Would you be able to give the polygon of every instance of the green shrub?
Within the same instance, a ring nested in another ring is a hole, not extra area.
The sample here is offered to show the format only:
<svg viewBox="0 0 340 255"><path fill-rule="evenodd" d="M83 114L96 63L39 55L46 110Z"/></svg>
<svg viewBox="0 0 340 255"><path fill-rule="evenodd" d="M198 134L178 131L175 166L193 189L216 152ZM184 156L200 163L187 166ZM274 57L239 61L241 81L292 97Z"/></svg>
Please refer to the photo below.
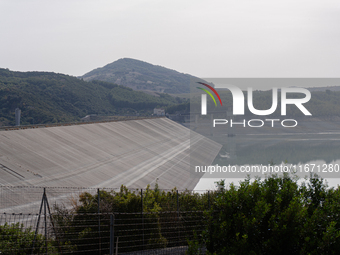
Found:
<svg viewBox="0 0 340 255"><path fill-rule="evenodd" d="M263 180L257 179L252 182L248 179L241 182L238 188L232 184L227 189L220 191L211 210L206 212L206 217L209 225L204 233L208 251L212 254L326 254L338 254L340 247L340 220L338 216L340 212L340 190L328 189L321 179L316 176L311 176L309 183L305 183L299 186L296 179L291 176L285 175L281 177L271 176Z"/></svg>
<svg viewBox="0 0 340 255"><path fill-rule="evenodd" d="M14 224L10 224L4 223L6 224L0 227L0 251L1 255L13 255L36 254L45 254L46 250L45 249L45 239L43 235L37 234L35 242L34 249L32 252L33 243L35 232L30 228L24 229L23 225L18 223ZM52 246L50 240L48 243L48 254L57 254L56 249Z"/></svg>

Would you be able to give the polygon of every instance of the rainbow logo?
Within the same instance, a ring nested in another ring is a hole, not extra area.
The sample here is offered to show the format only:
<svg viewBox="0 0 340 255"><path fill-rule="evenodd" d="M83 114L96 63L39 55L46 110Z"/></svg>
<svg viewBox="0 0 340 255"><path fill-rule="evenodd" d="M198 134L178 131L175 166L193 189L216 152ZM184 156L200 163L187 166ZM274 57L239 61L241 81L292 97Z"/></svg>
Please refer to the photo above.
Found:
<svg viewBox="0 0 340 255"><path fill-rule="evenodd" d="M202 115L206 115L207 113L207 103L206 94L202 94L201 97L201 113ZM217 97L218 98L221 105L222 107L222 102L220 97L216 90L211 86L207 84L200 82L196 82L198 83L205 86L211 90ZM198 87L197 88L202 90L206 92L213 100L215 104L216 107L217 105L216 101L214 97L211 93L211 92L206 89Z"/></svg>

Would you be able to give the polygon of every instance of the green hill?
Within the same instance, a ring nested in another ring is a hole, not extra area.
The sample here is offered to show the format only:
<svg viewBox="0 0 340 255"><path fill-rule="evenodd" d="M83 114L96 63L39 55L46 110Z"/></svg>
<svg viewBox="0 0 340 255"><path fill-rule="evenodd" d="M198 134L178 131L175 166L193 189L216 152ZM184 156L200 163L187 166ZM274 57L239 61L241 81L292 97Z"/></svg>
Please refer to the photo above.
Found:
<svg viewBox="0 0 340 255"><path fill-rule="evenodd" d="M190 75L181 73L167 68L150 64L149 63L133 59L125 58L118 60L103 67L91 71L80 77L87 81L94 80L98 80L110 82L132 88L132 89L137 90L151 91L169 93L177 94L182 93L189 93Z"/></svg>
<svg viewBox="0 0 340 255"><path fill-rule="evenodd" d="M169 95L160 93L156 96L154 96L122 86L101 81L93 81L89 82L67 75L48 72L16 72L5 69L0 69L0 126L15 124L15 116L14 111L18 106L21 110L21 124L35 124L65 122L77 121L81 118L89 114L108 115L136 113L137 112L143 115L150 114L153 108L171 106L183 103L183 99L173 97Z"/></svg>

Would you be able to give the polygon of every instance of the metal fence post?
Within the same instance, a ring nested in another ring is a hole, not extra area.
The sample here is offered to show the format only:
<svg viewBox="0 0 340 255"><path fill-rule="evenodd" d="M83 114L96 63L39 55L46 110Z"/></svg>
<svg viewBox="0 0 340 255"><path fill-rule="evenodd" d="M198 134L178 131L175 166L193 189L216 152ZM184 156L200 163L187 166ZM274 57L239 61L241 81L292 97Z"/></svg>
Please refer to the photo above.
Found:
<svg viewBox="0 0 340 255"><path fill-rule="evenodd" d="M142 226L142 233L143 245L143 250L144 248L144 244L145 246L144 239L144 222L143 209L144 211L143 202L143 189L141 189L141 210Z"/></svg>
<svg viewBox="0 0 340 255"><path fill-rule="evenodd" d="M45 243L46 255L48 254L48 250L47 237L47 217L46 202L46 188L44 188L43 200L44 202L44 213L45 229Z"/></svg>
<svg viewBox="0 0 340 255"><path fill-rule="evenodd" d="M210 249L211 247L213 252L214 252L214 241L212 237L213 235L213 226L211 222L211 220L208 221L210 222L208 227L209 233L209 237L211 241L210 245ZM210 191L208 191L208 206L209 208L208 207L209 211L211 208L210 195ZM215 212L211 212L213 216L214 213Z"/></svg>
<svg viewBox="0 0 340 255"><path fill-rule="evenodd" d="M100 223L101 225L100 218L100 190L98 187L97 192L98 208L98 228L99 244L99 254L101 254L101 234Z"/></svg>
<svg viewBox="0 0 340 255"><path fill-rule="evenodd" d="M180 233L179 218L179 194L177 189L177 215L178 229L178 244L179 244L181 240L180 237Z"/></svg>
<svg viewBox="0 0 340 255"><path fill-rule="evenodd" d="M177 189L177 214L179 220L179 194Z"/></svg>
<svg viewBox="0 0 340 255"><path fill-rule="evenodd" d="M35 247L35 243L39 228L40 221L42 209L44 201L44 195L43 193L42 200L40 206L38 219L36 228L34 237L33 241L31 254L33 254L34 249Z"/></svg>
<svg viewBox="0 0 340 255"><path fill-rule="evenodd" d="M44 206L44 218L45 224L44 222L45 232L45 249L47 255L48 253L48 247L47 234L48 236L47 227L47 212L49 215L49 217L58 243L60 254L62 254L62 249L61 251L60 243L57 232L54 225L52 216L46 193L46 188L44 188L42 199L39 212L37 224L36 228L33 242L32 249L31 253L33 254L35 246L35 243L39 229L40 217L41 219L42 213L42 209Z"/></svg>
<svg viewBox="0 0 340 255"><path fill-rule="evenodd" d="M54 232L58 245L60 253L61 254L63 254L62 251L60 244L60 240L59 240L57 232L54 224L53 219L50 208L47 197L47 194L45 197L45 204L47 205L48 213L50 217L50 219Z"/></svg>
<svg viewBox="0 0 340 255"><path fill-rule="evenodd" d="M115 218L113 214L111 214L110 217L110 250L109 254L112 255L114 254L114 224Z"/></svg>

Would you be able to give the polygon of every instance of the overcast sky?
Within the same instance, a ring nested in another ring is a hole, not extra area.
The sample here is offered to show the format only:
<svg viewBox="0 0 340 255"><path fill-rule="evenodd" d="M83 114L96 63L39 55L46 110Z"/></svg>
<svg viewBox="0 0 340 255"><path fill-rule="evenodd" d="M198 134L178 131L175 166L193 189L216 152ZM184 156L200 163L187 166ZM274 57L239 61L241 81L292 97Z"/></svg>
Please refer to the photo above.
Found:
<svg viewBox="0 0 340 255"><path fill-rule="evenodd" d="M50 71L78 76L121 58L127 57L141 60L200 77L339 77L340 59L340 1L312 1L286 0L282 1L264 0L205 1L193 0L149 1L139 0L116 1L90 0L0 0L0 67L20 71Z"/></svg>

